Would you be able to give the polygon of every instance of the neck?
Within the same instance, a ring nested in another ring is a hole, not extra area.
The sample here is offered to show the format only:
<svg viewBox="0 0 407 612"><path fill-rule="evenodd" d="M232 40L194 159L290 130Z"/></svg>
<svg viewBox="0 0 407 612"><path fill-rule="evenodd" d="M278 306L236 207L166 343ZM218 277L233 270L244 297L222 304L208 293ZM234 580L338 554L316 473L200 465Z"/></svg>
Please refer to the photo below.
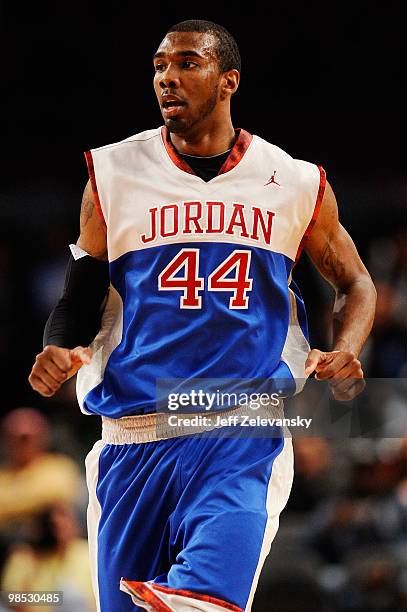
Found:
<svg viewBox="0 0 407 612"><path fill-rule="evenodd" d="M230 115L227 120L209 125L201 125L198 127L193 127L188 133L182 134L171 133L170 136L172 143L179 153L198 156L214 156L220 154L233 147L233 145L236 137Z"/></svg>

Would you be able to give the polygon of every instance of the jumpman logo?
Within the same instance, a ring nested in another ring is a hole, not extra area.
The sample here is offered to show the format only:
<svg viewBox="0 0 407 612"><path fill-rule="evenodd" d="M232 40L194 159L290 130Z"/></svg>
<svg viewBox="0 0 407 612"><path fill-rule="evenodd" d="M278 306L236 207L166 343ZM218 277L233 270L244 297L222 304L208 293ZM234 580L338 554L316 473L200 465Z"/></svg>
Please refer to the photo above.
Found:
<svg viewBox="0 0 407 612"><path fill-rule="evenodd" d="M276 170L275 170L273 174L270 178L268 182L264 185L266 186L270 184L275 184L279 186L281 186L280 183L279 183L275 180Z"/></svg>

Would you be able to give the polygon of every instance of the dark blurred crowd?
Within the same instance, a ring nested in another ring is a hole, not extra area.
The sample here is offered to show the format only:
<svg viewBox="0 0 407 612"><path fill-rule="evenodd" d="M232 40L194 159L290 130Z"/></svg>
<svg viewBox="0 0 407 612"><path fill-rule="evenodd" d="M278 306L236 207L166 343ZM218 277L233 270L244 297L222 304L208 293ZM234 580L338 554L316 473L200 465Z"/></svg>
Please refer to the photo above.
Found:
<svg viewBox="0 0 407 612"><path fill-rule="evenodd" d="M254 612L310 611L317 612L401 612L407 609L407 439L358 439L330 442L321 438L298 438L294 440L296 469L292 493L282 518L278 537L273 545L255 601Z"/></svg>
<svg viewBox="0 0 407 612"><path fill-rule="evenodd" d="M20 408L12 411L2 420L0 433L3 455L0 467L0 553L1 589L5 594L5 600L0 605L0 610L5 609L49 611L51 606L37 605L33 608L25 605L8 606L7 594L16 591L63 591L63 606L58 610L92 612L95 608L91 586L85 523L86 494L82 475L77 462L64 453L50 450L51 433L48 421L40 412L31 408Z"/></svg>

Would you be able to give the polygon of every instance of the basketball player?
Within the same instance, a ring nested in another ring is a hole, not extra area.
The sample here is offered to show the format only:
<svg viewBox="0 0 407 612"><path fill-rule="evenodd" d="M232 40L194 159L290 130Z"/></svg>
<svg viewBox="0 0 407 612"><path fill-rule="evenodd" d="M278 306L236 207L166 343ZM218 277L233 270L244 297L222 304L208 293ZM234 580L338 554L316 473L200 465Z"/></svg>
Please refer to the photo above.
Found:
<svg viewBox="0 0 407 612"><path fill-rule="evenodd" d="M230 437L199 435L182 424L169 427L167 415L156 409L156 381L163 378L290 379L294 390L300 379L316 372L318 378L330 380L336 398L349 399L361 390L363 375L358 355L372 326L376 291L349 235L339 223L336 199L321 167L292 158L277 147L231 124L230 102L240 83L240 55L235 41L223 27L204 21L187 21L170 28L154 56L154 86L165 125L86 153L90 178L83 195L80 237L72 251L64 294L46 325L43 351L37 357L29 378L32 387L45 396L53 395L63 382L78 371L78 399L84 413L102 415L103 434L86 459L90 498L88 522L94 589L100 611L107 612L141 609L164 612L250 610L261 568L269 551L292 486L293 463L291 437ZM304 247L321 274L336 288L332 352L309 348L303 302L290 276L293 266ZM228 406L223 414L239 416L242 407Z"/></svg>

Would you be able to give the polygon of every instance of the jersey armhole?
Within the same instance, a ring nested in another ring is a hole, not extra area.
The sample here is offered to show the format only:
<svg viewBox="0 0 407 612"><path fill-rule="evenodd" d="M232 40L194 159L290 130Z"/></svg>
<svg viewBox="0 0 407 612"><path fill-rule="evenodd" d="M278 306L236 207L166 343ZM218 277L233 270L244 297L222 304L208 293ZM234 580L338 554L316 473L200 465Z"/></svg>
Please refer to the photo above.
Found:
<svg viewBox="0 0 407 612"><path fill-rule="evenodd" d="M87 165L89 177L96 206L98 212L103 222L103 226L106 233L107 231L107 226L106 222L101 205L98 192L95 175L94 168L93 159L91 151L87 151L84 153Z"/></svg>
<svg viewBox="0 0 407 612"><path fill-rule="evenodd" d="M320 174L319 188L314 208L313 214L309 223L305 231L298 248L295 260L295 264L297 263L314 226L318 216L321 206L323 198L326 185L326 172L322 166L317 166Z"/></svg>

